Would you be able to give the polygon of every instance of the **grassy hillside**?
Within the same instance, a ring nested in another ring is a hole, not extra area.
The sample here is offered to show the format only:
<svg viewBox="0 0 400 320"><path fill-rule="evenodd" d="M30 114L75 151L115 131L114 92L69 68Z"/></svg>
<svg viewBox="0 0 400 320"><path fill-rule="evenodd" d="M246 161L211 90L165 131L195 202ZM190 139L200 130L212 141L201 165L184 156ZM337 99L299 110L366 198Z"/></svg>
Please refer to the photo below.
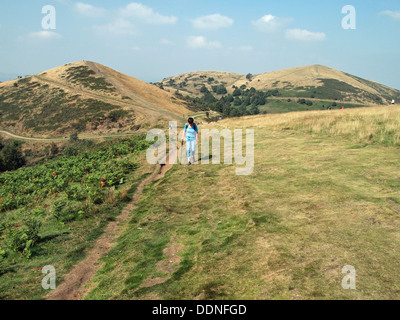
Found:
<svg viewBox="0 0 400 320"><path fill-rule="evenodd" d="M95 134L126 133L133 132L159 123L165 125L170 120L181 119L183 115L189 112L181 101L176 97L161 90L154 86L117 72L99 64L91 62L77 62L43 72L37 75L0 84L0 113L1 129L6 129L18 134L24 135L57 137L64 136L76 131Z"/></svg>
<svg viewBox="0 0 400 320"><path fill-rule="evenodd" d="M42 266L51 265L56 268L59 281L78 261L84 257L95 241L104 231L107 225L117 216L130 200L136 188L152 169L143 160L143 152L149 145L142 136L129 139L102 143L95 146L89 147L81 143L69 145L65 153L52 159L47 159L36 165L0 174L0 299L42 299L47 292L41 288Z"/></svg>
<svg viewBox="0 0 400 320"><path fill-rule="evenodd" d="M400 267L398 254L400 218L400 175L398 170L400 139L400 110L393 108L368 108L339 111L321 111L250 117L219 122L219 129L255 128L255 172L249 176L235 176L235 165L212 165L176 166L168 172L163 181L148 186L132 216L129 226L103 261L104 265L96 275L86 299L399 299ZM355 266L357 273L357 290L343 290L341 284L344 276L341 271L345 265Z"/></svg>
<svg viewBox="0 0 400 320"><path fill-rule="evenodd" d="M212 93L214 86L224 86L229 94L234 93L234 87L241 88L242 86L247 89L254 88L258 90L266 92L270 90L279 90L281 97L315 98L322 100L333 100L350 103L354 103L366 105L371 104L389 104L393 98L400 97L400 91L388 87L375 82L362 79L325 66L315 65L314 66L302 67L277 71L256 75L243 75L225 72L194 72L165 79L157 84L166 90L173 92L178 89L181 94L197 97L202 97L201 87L205 86ZM224 95L219 94L215 94L217 100Z"/></svg>
<svg viewBox="0 0 400 320"><path fill-rule="evenodd" d="M398 169L400 140L400 110L396 107L373 107L330 111L314 111L246 117L200 126L200 129L255 129L255 170L251 176L235 176L236 165L213 165L173 166L162 179L151 183L145 189L115 245L101 260L103 264L89 285L86 299L399 299L400 267L398 254L400 221L400 174ZM42 267L48 265L56 266L58 286L66 273L87 255L94 242L131 198L138 185L154 170L144 159L145 142L137 138L123 141L103 143L78 155L62 156L35 166L0 175L0 233L0 299L42 299L49 293L41 289ZM357 272L357 290L342 290L342 267L353 265Z"/></svg>

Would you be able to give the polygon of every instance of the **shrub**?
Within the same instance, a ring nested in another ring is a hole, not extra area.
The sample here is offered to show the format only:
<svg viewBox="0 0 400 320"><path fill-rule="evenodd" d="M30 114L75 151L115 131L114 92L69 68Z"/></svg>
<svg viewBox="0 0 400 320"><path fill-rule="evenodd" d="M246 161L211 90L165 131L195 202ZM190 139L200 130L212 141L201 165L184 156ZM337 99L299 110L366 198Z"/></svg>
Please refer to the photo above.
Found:
<svg viewBox="0 0 400 320"><path fill-rule="evenodd" d="M234 93L233 91L233 96L236 97L241 95L242 94L240 89L239 88L235 88Z"/></svg>
<svg viewBox="0 0 400 320"><path fill-rule="evenodd" d="M221 85L217 87L216 93L220 95L227 94L227 90L224 85Z"/></svg>
<svg viewBox="0 0 400 320"><path fill-rule="evenodd" d="M201 93L206 93L210 91L206 88L207 87L203 85L200 90Z"/></svg>
<svg viewBox="0 0 400 320"><path fill-rule="evenodd" d="M22 151L20 142L14 141L12 143L6 146L1 150L0 157L0 169L3 171L11 171L20 168L26 164L26 161Z"/></svg>
<svg viewBox="0 0 400 320"><path fill-rule="evenodd" d="M31 250L35 245L40 238L39 234L41 226L41 217L43 214L43 212L37 209L24 219L24 227L17 224L13 226L6 230L5 236L6 242L11 250L21 253L25 257L29 259L32 254Z"/></svg>
<svg viewBox="0 0 400 320"><path fill-rule="evenodd" d="M69 140L71 142L77 142L79 140L78 133L74 132L76 133L71 134Z"/></svg>
<svg viewBox="0 0 400 320"><path fill-rule="evenodd" d="M124 118L128 115L128 111L124 110L115 110L109 113L108 117L112 122L117 122L119 120Z"/></svg>
<svg viewBox="0 0 400 320"><path fill-rule="evenodd" d="M84 209L80 203L75 203L71 202L66 199L61 199L54 202L52 211L54 216L59 222L64 223L71 222L84 217L85 213Z"/></svg>
<svg viewBox="0 0 400 320"><path fill-rule="evenodd" d="M49 151L49 156L52 157L56 156L59 152L59 147L54 143L55 142L51 143Z"/></svg>

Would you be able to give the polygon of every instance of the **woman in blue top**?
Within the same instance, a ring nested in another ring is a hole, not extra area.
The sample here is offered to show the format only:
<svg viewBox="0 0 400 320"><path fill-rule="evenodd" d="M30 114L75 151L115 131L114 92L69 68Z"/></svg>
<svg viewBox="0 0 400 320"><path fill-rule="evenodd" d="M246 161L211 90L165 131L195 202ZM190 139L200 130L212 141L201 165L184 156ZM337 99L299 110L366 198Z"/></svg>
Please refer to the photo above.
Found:
<svg viewBox="0 0 400 320"><path fill-rule="evenodd" d="M187 149L188 165L190 165L195 162L195 149L198 143L198 128L196 124L195 125L194 120L193 118L189 118L188 120L188 124L186 124L184 129L186 136Z"/></svg>

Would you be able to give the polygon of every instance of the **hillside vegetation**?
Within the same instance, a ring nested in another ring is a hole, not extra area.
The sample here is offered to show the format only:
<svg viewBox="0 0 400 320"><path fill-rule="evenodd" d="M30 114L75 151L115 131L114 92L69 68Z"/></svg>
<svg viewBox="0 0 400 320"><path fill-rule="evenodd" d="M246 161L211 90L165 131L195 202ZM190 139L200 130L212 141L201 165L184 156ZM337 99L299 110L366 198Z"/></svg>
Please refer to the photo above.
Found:
<svg viewBox="0 0 400 320"><path fill-rule="evenodd" d="M216 72L212 71L198 72L193 72L165 79L158 83L159 86L171 92L178 90L181 94L196 97L202 97L204 93L204 85L208 91L213 92L213 88L224 87L229 94L233 94L236 88L245 88L249 89L253 88L259 91L267 92L271 90L278 90L282 97L310 98L321 100L331 100L349 103L365 105L376 104L389 104L393 98L400 98L400 91L396 90L375 82L359 78L328 67L317 65L296 68L277 71L256 75L249 74L243 75L225 72ZM224 95L224 91L220 88L219 92L214 92L217 99L219 99Z"/></svg>
<svg viewBox="0 0 400 320"><path fill-rule="evenodd" d="M57 270L57 274L59 281L76 262L80 261L102 233L109 222L113 221L127 203L138 185L148 174L148 169L143 160L143 152L149 145L142 136L127 139L101 143L93 146L88 146L79 141L70 144L64 153L58 156L44 160L34 166L22 168L0 174L0 299L42 299L45 293L41 286L41 270L44 265L53 265Z"/></svg>
<svg viewBox="0 0 400 320"><path fill-rule="evenodd" d="M6 129L18 134L26 135L60 137L76 132L103 134L118 133L128 133L157 124L166 123L170 120L180 119L183 115L189 112L184 103L171 94L161 90L156 87L120 73L96 63L83 61L70 64L43 72L37 75L11 81L0 84L0 113L1 129Z"/></svg>
<svg viewBox="0 0 400 320"><path fill-rule="evenodd" d="M219 122L218 129L255 128L255 172L250 176L235 176L235 165L195 165L190 167L174 166L162 182L156 182L146 188L144 195L133 212L129 226L110 253L102 260L104 264L91 283L92 290L86 299L399 299L400 267L397 251L399 245L400 209L399 139L400 110L392 108L368 108L339 111L324 111L250 117ZM348 265L355 266L357 273L357 290L344 290L341 285L343 277L342 268Z"/></svg>

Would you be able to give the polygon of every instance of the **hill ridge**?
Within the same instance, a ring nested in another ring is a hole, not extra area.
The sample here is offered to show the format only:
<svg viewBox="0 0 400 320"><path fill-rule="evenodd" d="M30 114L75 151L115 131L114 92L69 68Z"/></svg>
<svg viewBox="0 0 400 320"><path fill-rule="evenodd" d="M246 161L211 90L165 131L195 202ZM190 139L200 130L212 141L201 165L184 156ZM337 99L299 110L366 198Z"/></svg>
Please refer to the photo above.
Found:
<svg viewBox="0 0 400 320"><path fill-rule="evenodd" d="M0 117L2 129L10 130L18 134L37 136L63 136L75 131L100 134L129 133L160 123L164 126L168 121L181 119L182 115L189 113L184 102L174 95L133 77L124 74L95 62L87 61L77 61L50 69L31 76L0 83Z"/></svg>
<svg viewBox="0 0 400 320"><path fill-rule="evenodd" d="M400 91L379 83L357 77L324 65L315 64L313 65L284 69L253 75L250 74L246 75L222 71L203 71L191 72L167 78L157 84L167 90L179 90L191 96L198 97L202 97L200 90L204 85L212 93L212 85L224 85L229 93L227 94L232 94L235 88L245 86L250 89L253 86L256 90L265 91L277 89L281 91L281 97L313 98L313 96L322 100L324 99L366 104L389 104L393 98L400 97Z"/></svg>

